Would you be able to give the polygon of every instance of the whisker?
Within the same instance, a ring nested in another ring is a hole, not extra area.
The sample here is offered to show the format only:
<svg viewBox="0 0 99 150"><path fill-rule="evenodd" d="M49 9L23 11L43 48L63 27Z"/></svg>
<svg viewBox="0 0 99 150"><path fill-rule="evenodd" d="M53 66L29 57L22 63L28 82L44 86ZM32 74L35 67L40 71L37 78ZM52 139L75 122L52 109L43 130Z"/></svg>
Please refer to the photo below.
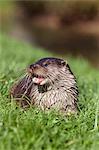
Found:
<svg viewBox="0 0 99 150"><path fill-rule="evenodd" d="M31 82L27 88L26 89L22 96L22 99L28 91L31 86L32 86L33 82L32 80Z"/></svg>

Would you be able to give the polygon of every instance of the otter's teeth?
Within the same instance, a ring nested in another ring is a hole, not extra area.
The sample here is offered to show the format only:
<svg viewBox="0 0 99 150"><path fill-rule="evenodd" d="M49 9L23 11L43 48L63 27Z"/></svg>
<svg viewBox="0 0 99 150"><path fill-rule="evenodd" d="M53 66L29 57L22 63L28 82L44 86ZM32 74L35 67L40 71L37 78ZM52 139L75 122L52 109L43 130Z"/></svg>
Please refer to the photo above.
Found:
<svg viewBox="0 0 99 150"><path fill-rule="evenodd" d="M40 78L35 77L32 79L34 83L42 85L43 85L48 81L46 79L42 78L38 77Z"/></svg>
<svg viewBox="0 0 99 150"><path fill-rule="evenodd" d="M47 83L47 79L46 79L42 80L43 81L39 84L42 85L43 85Z"/></svg>
<svg viewBox="0 0 99 150"><path fill-rule="evenodd" d="M34 77L33 80L34 83L39 84L44 80L44 78L40 78Z"/></svg>

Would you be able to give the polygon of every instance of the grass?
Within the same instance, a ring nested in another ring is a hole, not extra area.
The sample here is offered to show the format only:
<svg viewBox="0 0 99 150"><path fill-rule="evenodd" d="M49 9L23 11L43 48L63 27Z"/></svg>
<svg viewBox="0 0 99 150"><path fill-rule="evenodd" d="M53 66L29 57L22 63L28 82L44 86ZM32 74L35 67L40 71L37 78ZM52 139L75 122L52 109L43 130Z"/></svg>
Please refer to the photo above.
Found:
<svg viewBox="0 0 99 150"><path fill-rule="evenodd" d="M79 89L79 100L78 104L80 111L78 115L72 116L67 117L63 115L60 115L56 112L49 112L47 113L32 107L25 111L18 107L12 102L10 102L9 95L9 88L19 75L23 73L23 69L29 64L42 57L49 56L53 55L41 49L31 47L28 45L14 40L6 36L2 35L0 38L0 46L1 44L0 53L0 150L6 150L4 149L11 150L13 149L18 150L39 150L43 149L48 150L62 150L66 149L71 150L99 150L99 72L89 66L88 63L81 59L67 58L70 65L77 78L78 85Z"/></svg>

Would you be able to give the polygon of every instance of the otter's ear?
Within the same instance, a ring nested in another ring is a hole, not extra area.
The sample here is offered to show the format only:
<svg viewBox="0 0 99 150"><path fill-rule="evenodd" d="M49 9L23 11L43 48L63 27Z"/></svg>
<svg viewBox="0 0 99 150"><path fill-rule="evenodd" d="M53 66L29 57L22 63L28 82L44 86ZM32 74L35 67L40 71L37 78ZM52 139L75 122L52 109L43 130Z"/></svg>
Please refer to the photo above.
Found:
<svg viewBox="0 0 99 150"><path fill-rule="evenodd" d="M61 62L63 72L64 71L66 70L67 61L66 63L63 59Z"/></svg>
<svg viewBox="0 0 99 150"><path fill-rule="evenodd" d="M64 66L66 66L67 62L66 63L63 59L61 62L61 64Z"/></svg>

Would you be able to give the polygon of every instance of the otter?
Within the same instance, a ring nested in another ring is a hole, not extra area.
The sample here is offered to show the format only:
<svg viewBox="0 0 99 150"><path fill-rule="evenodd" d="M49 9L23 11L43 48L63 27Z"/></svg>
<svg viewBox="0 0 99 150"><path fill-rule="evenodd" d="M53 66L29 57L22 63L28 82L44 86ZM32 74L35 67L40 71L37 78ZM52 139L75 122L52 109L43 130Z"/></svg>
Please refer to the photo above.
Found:
<svg viewBox="0 0 99 150"><path fill-rule="evenodd" d="M29 106L32 105L39 107L43 110L54 109L68 113L73 113L77 112L77 105L78 89L76 81L76 79L69 66L68 63L63 60L64 59L55 58L49 57L51 58L43 58L27 67L27 72L25 76L14 84L11 89L10 92L11 97L16 100L17 103L24 108Z"/></svg>

